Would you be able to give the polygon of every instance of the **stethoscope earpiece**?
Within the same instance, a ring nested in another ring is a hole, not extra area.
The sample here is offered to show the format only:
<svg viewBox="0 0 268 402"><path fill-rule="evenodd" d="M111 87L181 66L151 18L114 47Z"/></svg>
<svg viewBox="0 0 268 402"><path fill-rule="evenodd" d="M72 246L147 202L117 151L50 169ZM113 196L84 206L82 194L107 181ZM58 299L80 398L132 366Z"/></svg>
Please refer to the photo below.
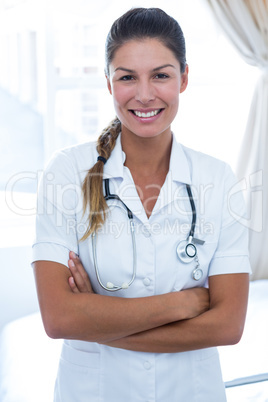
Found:
<svg viewBox="0 0 268 402"><path fill-rule="evenodd" d="M112 291L113 290L119 290L118 288L120 287L116 286L111 282L107 282L106 287L108 289ZM123 289L127 289L129 286L129 284L125 282L123 283L122 284L120 288Z"/></svg>

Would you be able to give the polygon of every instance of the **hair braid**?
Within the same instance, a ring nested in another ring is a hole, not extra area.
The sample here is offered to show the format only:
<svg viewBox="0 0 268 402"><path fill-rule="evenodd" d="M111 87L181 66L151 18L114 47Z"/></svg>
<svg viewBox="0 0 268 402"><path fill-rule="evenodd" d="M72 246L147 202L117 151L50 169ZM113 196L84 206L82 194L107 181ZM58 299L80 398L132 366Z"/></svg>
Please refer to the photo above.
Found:
<svg viewBox="0 0 268 402"><path fill-rule="evenodd" d="M103 173L104 163L101 161L97 161L91 169L89 169L82 186L83 198L83 211L84 215L89 205L88 227L81 241L83 241L95 231L105 222L107 210L107 205L103 193ZM100 156L101 156L108 160L115 146L117 138L121 130L121 122L117 117L113 120L112 120L108 127L104 129L98 139L97 146L96 148Z"/></svg>

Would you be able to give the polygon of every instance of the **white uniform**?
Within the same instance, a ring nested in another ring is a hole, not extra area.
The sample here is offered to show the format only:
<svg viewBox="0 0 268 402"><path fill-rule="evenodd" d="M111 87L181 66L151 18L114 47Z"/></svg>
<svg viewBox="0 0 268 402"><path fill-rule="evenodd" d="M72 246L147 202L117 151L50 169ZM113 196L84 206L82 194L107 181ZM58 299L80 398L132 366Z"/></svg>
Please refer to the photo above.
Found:
<svg viewBox="0 0 268 402"><path fill-rule="evenodd" d="M119 137L111 156L104 167L104 176L110 179L111 193L116 193L133 212L136 232L137 264L137 277L128 289L112 293L104 290L98 283L93 263L91 239L78 243L86 228L86 218L82 212L81 184L87 171L97 160L96 143L83 144L60 151L52 159L45 171L39 187L36 241L33 247L33 260L49 260L67 265L69 250L78 253L89 275L95 292L113 297L144 297L199 286L205 286L209 275L250 272L247 247L247 230L236 218L244 216L244 202L231 169L223 162L184 147L173 140L169 172L150 218L146 216L129 170L124 165L124 155ZM136 352L113 348L90 342L65 340L60 361L55 393L55 402L216 402L226 401L217 349L211 348L181 353L152 353ZM97 237L97 256L100 275L103 283L111 282L118 285L129 281L132 275L133 252L128 218L124 207L117 201L112 201L108 219ZM186 189L186 183L191 185L197 212L196 237L205 241L205 245L197 245L199 259L204 275L198 283L191 276L196 264L193 260L190 264L183 263L177 258L176 249L179 241L188 237L192 219L192 212Z"/></svg>

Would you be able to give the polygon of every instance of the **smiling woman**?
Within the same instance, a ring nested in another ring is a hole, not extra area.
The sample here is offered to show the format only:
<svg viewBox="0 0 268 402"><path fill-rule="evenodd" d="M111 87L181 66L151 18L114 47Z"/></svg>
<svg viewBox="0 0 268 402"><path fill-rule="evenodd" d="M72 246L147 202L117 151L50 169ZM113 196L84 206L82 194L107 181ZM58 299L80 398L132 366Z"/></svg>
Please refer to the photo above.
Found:
<svg viewBox="0 0 268 402"><path fill-rule="evenodd" d="M225 402L226 398L216 346L237 343L242 335L247 305L249 265L247 247L247 230L233 217L244 216L244 202L240 192L236 191L230 200L229 194L236 181L231 169L225 163L187 148L177 142L171 130L171 125L178 111L180 94L188 87L188 67L185 60L185 46L183 34L177 21L158 8L138 8L129 11L113 23L106 42L106 76L108 89L112 95L117 116L102 133L97 142L81 144L61 151L53 156L41 180L38 197L40 209L37 216L36 241L33 247L33 260L39 303L46 332L53 338L65 338L63 346L55 390L55 402L93 401L118 402L145 400L179 402ZM201 231L205 223L211 227L211 231ZM120 226L120 234L115 235L114 225Z"/></svg>
<svg viewBox="0 0 268 402"><path fill-rule="evenodd" d="M122 141L127 136L134 134L143 137L147 137L156 136L160 134L164 136L163 141L170 141L171 135L171 130L170 126L178 111L179 93L186 89L188 80L188 67L186 66L181 74L181 69L180 62L171 50L164 45L162 41L152 38L147 39L135 40L127 42L118 49L109 67L109 74L107 78L108 87L110 92L113 96L115 110L122 124ZM139 60L143 60L142 65Z"/></svg>

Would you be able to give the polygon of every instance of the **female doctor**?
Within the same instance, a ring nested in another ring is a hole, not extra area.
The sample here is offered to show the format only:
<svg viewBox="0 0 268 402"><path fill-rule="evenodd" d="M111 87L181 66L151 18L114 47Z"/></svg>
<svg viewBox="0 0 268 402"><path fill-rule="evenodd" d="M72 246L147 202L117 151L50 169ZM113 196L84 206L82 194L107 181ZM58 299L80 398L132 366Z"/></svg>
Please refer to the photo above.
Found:
<svg viewBox="0 0 268 402"><path fill-rule="evenodd" d="M113 98L117 118L102 132L97 143L82 144L60 151L53 156L44 173L39 186L36 240L33 246L33 263L41 312L46 332L51 338L64 338L55 390L55 402L150 402L222 402L226 400L216 346L237 343L242 335L246 311L250 268L248 262L246 229L233 217L245 213L241 192L237 191L234 175L225 163L187 148L177 142L171 131L171 124L177 113L180 94L186 89L188 81L188 68L185 57L185 46L183 34L177 22L161 10L137 8L131 10L115 21L108 35L106 45L106 74L108 89Z"/></svg>

